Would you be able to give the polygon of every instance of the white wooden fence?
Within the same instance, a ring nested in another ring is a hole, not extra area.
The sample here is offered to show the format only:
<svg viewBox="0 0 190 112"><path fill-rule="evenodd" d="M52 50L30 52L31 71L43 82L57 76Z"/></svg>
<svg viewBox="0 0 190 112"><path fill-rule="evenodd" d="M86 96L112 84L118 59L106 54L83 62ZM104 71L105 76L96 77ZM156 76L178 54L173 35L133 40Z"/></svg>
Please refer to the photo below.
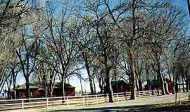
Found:
<svg viewBox="0 0 190 112"><path fill-rule="evenodd" d="M0 111L11 110L21 109L22 110L30 108L44 108L48 109L49 107L58 105L73 106L84 106L97 104L106 103L108 102L108 95L102 94L97 94L95 95L74 96L56 97L39 98L21 99L2 100L0 100ZM113 94L113 98L114 102L118 102L123 101L131 99L130 98L131 93L129 92L123 92L121 93L115 93ZM161 95L161 91L153 90L155 91L137 91L136 93L137 97L143 97L150 96Z"/></svg>

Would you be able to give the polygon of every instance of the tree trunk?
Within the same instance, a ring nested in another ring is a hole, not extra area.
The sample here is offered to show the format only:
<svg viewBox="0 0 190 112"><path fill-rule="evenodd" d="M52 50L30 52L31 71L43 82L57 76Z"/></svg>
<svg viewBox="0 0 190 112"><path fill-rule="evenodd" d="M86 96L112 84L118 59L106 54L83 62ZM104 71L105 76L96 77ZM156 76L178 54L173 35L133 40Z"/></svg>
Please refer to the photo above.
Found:
<svg viewBox="0 0 190 112"><path fill-rule="evenodd" d="M109 74L110 71L109 68L106 68L106 80L105 78L106 86L106 93L108 93L109 98L109 102L112 103L113 101L113 92L111 82L110 72Z"/></svg>
<svg viewBox="0 0 190 112"><path fill-rule="evenodd" d="M62 78L61 82L62 86L61 84L62 88L62 97L66 96L65 95L65 90L64 85L65 87L65 81L63 73L61 76Z"/></svg>
<svg viewBox="0 0 190 112"><path fill-rule="evenodd" d="M187 0L188 9L189 13L189 17L190 15L190 0Z"/></svg>
<svg viewBox="0 0 190 112"><path fill-rule="evenodd" d="M53 95L54 89L54 85L53 80L55 80L51 78L50 83L48 88L49 92L48 91L48 96L52 97Z"/></svg>
<svg viewBox="0 0 190 112"><path fill-rule="evenodd" d="M16 90L16 81L12 82L15 83L13 85L14 97L16 100L16 93L17 95Z"/></svg>
<svg viewBox="0 0 190 112"><path fill-rule="evenodd" d="M131 73L130 80L131 78L131 99L135 99L136 97L136 92L135 88L136 90L136 84L135 86L136 82L135 76L136 76L134 61L133 58L134 60L133 54L134 56L132 49L132 48L134 41L133 39L136 37L136 19L135 15L136 11L136 0L132 0L132 24L133 32L132 30L133 35L129 44L128 43L129 49L128 55L129 61L129 62Z"/></svg>
<svg viewBox="0 0 190 112"><path fill-rule="evenodd" d="M133 72L131 75L131 99L135 99L136 97L136 92L135 87L136 89L135 82L135 74Z"/></svg>
<svg viewBox="0 0 190 112"><path fill-rule="evenodd" d="M166 94L169 94L168 85L167 81L164 81L164 85L165 89L164 87Z"/></svg>
<svg viewBox="0 0 190 112"><path fill-rule="evenodd" d="M184 81L182 84L183 88L183 92L185 92L185 90Z"/></svg>
<svg viewBox="0 0 190 112"><path fill-rule="evenodd" d="M162 93L162 95L165 95L166 93L164 84L164 80L162 74L160 73L160 69L158 69L157 72L158 76L158 80L159 80ZM158 66L160 66L159 64Z"/></svg>
<svg viewBox="0 0 190 112"><path fill-rule="evenodd" d="M147 88L148 90L152 90L150 83L149 74L149 68L147 63L146 62L145 68L146 78L147 84Z"/></svg>
<svg viewBox="0 0 190 112"><path fill-rule="evenodd" d="M163 75L161 73L160 58L160 57L157 51L155 54L156 61L155 59L156 63L156 69L157 75L157 79L160 83L161 91L162 91L162 95L165 95L166 94L164 80Z"/></svg>
<svg viewBox="0 0 190 112"><path fill-rule="evenodd" d="M9 85L8 90L8 99L11 99L11 90Z"/></svg>
<svg viewBox="0 0 190 112"><path fill-rule="evenodd" d="M173 81L172 86L172 89L171 87L172 91L172 94L176 93L173 91L175 91L174 84L174 77L172 81L172 79L171 74L172 76L172 72L169 72L169 79L172 83Z"/></svg>
<svg viewBox="0 0 190 112"><path fill-rule="evenodd" d="M117 80L117 70L115 65L114 67L114 72L113 70L114 74L114 80Z"/></svg>
<svg viewBox="0 0 190 112"><path fill-rule="evenodd" d="M100 93L104 93L104 88L102 84L102 79L100 78L99 77L98 82L100 90Z"/></svg>
<svg viewBox="0 0 190 112"><path fill-rule="evenodd" d="M139 91L142 91L143 90L142 83L141 79L137 81L139 81L138 85L139 83Z"/></svg>
<svg viewBox="0 0 190 112"><path fill-rule="evenodd" d="M184 93L185 91L185 83L183 81L182 85L183 89L182 89Z"/></svg>
<svg viewBox="0 0 190 112"><path fill-rule="evenodd" d="M55 75L55 71L51 70L53 71L50 71L50 81L48 86L50 87L48 87L49 93L48 91L49 96L51 96L52 98L54 89Z"/></svg>
<svg viewBox="0 0 190 112"><path fill-rule="evenodd" d="M130 84L131 88L130 86L131 92L131 99L135 99L136 98L136 94L135 90L136 92L136 87L135 74L135 69L133 59L133 55L131 49L129 49L128 54L129 61L130 71Z"/></svg>
<svg viewBox="0 0 190 112"><path fill-rule="evenodd" d="M29 77L25 77L26 83L25 82L26 86L25 84L26 88L26 98L30 98L31 97L30 92L30 86Z"/></svg>
<svg viewBox="0 0 190 112"><path fill-rule="evenodd" d="M89 65L88 60L85 53L83 52L82 51L82 55L84 59L85 63L85 65L87 72L89 80L90 87L91 93L92 94L94 94L93 86L92 77L90 72L90 68Z"/></svg>
<svg viewBox="0 0 190 112"><path fill-rule="evenodd" d="M47 82L47 76L45 74L44 78L45 76L44 88L45 86L45 97L48 97L48 89L47 85L48 87Z"/></svg>
<svg viewBox="0 0 190 112"><path fill-rule="evenodd" d="M83 92L82 79L80 77L80 81L81 91L82 96L84 93Z"/></svg>
<svg viewBox="0 0 190 112"><path fill-rule="evenodd" d="M90 75L89 80L90 86L91 94L94 94L93 83Z"/></svg>
<svg viewBox="0 0 190 112"><path fill-rule="evenodd" d="M49 93L50 97L54 96L53 95L53 90L52 86Z"/></svg>
<svg viewBox="0 0 190 112"><path fill-rule="evenodd" d="M139 82L139 80L137 78L136 85L136 90L139 91L140 91Z"/></svg>
<svg viewBox="0 0 190 112"><path fill-rule="evenodd" d="M187 79L186 78L185 84L186 82L186 92L189 92L189 83Z"/></svg>
<svg viewBox="0 0 190 112"><path fill-rule="evenodd" d="M185 92L185 77L183 73L182 80L183 84L182 82L183 85L183 92Z"/></svg>
<svg viewBox="0 0 190 112"><path fill-rule="evenodd" d="M93 88L95 95L96 93L96 87L94 79L93 80Z"/></svg>
<svg viewBox="0 0 190 112"><path fill-rule="evenodd" d="M8 90L7 93L8 99L11 99L11 83L12 81L10 76L6 81Z"/></svg>
<svg viewBox="0 0 190 112"><path fill-rule="evenodd" d="M48 89L48 96L52 97L53 95L53 83L51 78L50 81Z"/></svg>
<svg viewBox="0 0 190 112"><path fill-rule="evenodd" d="M15 99L16 97L16 75L13 67L12 69L12 73L13 85L14 97Z"/></svg>
<svg viewBox="0 0 190 112"><path fill-rule="evenodd" d="M178 87L178 83L176 81L175 86L175 92L176 94L179 90Z"/></svg>

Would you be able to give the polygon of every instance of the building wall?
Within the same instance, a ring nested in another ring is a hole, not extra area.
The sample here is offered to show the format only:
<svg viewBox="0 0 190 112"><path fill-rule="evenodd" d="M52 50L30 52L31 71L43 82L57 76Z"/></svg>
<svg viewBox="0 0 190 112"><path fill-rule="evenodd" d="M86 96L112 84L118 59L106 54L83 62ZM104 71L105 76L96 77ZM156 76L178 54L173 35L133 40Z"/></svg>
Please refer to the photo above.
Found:
<svg viewBox="0 0 190 112"><path fill-rule="evenodd" d="M31 93L31 97L35 98L38 97L45 97L45 91L40 89L30 89ZM24 89L19 89L21 90L17 90L16 93L16 98L26 98L26 92L28 92ZM73 87L74 88L69 88L65 89L65 96L75 96L75 88ZM58 88L56 88L55 90L54 88L53 96L56 97L62 96L62 90ZM14 97L14 93L12 93L12 97Z"/></svg>
<svg viewBox="0 0 190 112"><path fill-rule="evenodd" d="M66 88L65 91L65 96L75 96L75 88ZM62 89L58 88L56 88L55 90L54 88L53 95L54 96L62 96Z"/></svg>

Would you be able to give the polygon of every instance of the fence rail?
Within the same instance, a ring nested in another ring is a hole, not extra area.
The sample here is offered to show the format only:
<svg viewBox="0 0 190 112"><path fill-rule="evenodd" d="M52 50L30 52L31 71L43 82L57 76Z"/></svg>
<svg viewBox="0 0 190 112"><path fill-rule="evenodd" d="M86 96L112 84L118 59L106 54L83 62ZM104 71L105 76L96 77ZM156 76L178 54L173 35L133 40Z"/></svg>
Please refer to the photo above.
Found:
<svg viewBox="0 0 190 112"><path fill-rule="evenodd" d="M20 99L2 100L0 100L0 111L11 110L21 109L34 108L44 108L48 109L51 106L59 105L72 106L83 106L96 104L107 103L108 101L108 95L104 94L95 94L97 95L92 95L76 96L72 96L56 97L38 98ZM113 94L113 98L114 102L116 102L123 101L131 99L130 98L131 93L129 92L122 92L120 93L115 93ZM161 95L161 91L153 90L154 91L150 90L152 91L138 91L136 92L136 96L139 97L154 96Z"/></svg>

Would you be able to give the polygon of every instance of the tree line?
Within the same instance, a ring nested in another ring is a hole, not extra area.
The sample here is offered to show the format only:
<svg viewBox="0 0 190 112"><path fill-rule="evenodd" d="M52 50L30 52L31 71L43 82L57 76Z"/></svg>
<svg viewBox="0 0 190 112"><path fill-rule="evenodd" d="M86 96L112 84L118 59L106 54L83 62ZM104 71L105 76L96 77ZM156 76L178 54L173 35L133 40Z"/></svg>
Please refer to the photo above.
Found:
<svg viewBox="0 0 190 112"><path fill-rule="evenodd" d="M137 91L143 90L142 83L157 80L160 88L163 94L168 94L168 88L166 84L166 78L173 82L174 86L173 88L175 93L178 89L177 83L181 82L185 84L188 92L188 79L190 63L189 56L189 49L188 20L186 12L168 0L91 0L79 0L47 1L45 6L41 7L35 6L28 1L22 0L0 0L0 49L0 93L6 86L9 92L11 89L15 90L17 85L16 81L20 74L24 77L27 93L27 97L30 97L30 83L34 80L44 86L46 92L46 96L52 96L53 91L56 81L61 82L62 91L62 95L65 96L64 83L72 77L78 77L81 82L84 78L80 71L86 71L88 78L91 94L97 94L96 88L100 88L100 92L109 95L109 102L113 102L113 92L111 84L112 80L123 80L129 83L131 93L131 99L135 99Z"/></svg>

